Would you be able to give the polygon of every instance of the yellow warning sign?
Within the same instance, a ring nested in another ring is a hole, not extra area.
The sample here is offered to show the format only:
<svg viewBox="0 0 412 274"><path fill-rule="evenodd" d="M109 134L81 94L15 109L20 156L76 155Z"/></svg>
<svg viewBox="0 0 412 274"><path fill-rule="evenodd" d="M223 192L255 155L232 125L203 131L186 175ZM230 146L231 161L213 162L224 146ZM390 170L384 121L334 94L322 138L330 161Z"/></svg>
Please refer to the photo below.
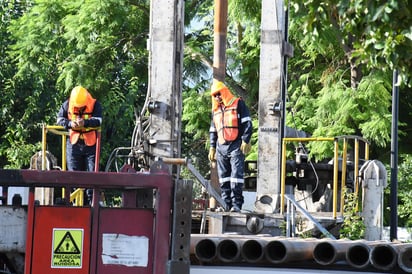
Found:
<svg viewBox="0 0 412 274"><path fill-rule="evenodd" d="M52 261L51 268L82 268L83 240L83 229L69 229L53 228Z"/></svg>

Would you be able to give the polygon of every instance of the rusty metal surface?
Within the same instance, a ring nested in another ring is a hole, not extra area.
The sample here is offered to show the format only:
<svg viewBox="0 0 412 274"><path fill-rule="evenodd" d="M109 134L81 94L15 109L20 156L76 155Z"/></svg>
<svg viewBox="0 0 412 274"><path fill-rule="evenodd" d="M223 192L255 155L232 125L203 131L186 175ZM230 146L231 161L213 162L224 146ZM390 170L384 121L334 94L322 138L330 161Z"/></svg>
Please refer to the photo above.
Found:
<svg viewBox="0 0 412 274"><path fill-rule="evenodd" d="M50 171L28 170L0 170L0 185L5 186L36 187L54 187L59 186L64 187L69 184L72 187L99 188L110 188L133 187L138 188L157 187L162 186L165 182L164 178L167 177L171 178L169 174L163 173L125 173L103 172L95 173L83 171L60 171L54 170Z"/></svg>
<svg viewBox="0 0 412 274"><path fill-rule="evenodd" d="M192 203L193 181L189 180L178 180L175 184L174 194L173 219L174 221L172 226L171 239L171 245L170 250L171 250L168 273L174 273L187 274L189 273L190 259L190 254L189 250L190 246L191 226L191 213Z"/></svg>

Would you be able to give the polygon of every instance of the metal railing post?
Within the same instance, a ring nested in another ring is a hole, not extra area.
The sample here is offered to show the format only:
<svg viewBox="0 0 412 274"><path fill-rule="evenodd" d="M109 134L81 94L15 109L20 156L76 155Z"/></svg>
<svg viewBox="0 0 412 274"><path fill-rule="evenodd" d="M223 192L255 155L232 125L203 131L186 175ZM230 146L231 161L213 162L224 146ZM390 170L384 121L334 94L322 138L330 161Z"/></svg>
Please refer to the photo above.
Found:
<svg viewBox="0 0 412 274"><path fill-rule="evenodd" d="M341 193L340 206L340 210L341 216L343 216L344 204L344 192L346 184L346 180L347 162L347 140L345 137L343 140L342 165L341 176Z"/></svg>
<svg viewBox="0 0 412 274"><path fill-rule="evenodd" d="M336 138L334 141L334 157L333 164L334 162L333 171L333 217L335 220L337 216L336 211L337 213L337 206L338 186L338 167L339 169L338 160L338 141Z"/></svg>

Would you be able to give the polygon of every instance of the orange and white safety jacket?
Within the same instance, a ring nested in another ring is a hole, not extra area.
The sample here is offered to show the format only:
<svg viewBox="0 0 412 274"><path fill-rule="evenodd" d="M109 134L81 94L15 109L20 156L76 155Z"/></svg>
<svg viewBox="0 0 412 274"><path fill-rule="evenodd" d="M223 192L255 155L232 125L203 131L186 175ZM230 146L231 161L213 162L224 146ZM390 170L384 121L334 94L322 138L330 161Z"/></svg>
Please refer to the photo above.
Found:
<svg viewBox="0 0 412 274"><path fill-rule="evenodd" d="M70 135L70 141L72 145L78 142L79 138L84 140L84 141L87 146L92 146L96 144L96 132L85 127L79 130L70 129L69 133ZM91 118L96 100L89 96L88 96L86 104L86 108L79 114L79 109L69 104L68 119L71 121L81 118L87 120Z"/></svg>
<svg viewBox="0 0 412 274"><path fill-rule="evenodd" d="M250 115L248 110L244 102L241 98L234 98L226 107L222 104L218 107L212 112L212 121L210 129L210 143L211 147L216 147L217 143L221 145L228 144L238 140L243 140L249 144L252 132L252 127Z"/></svg>
<svg viewBox="0 0 412 274"><path fill-rule="evenodd" d="M57 115L57 125L62 126L69 131L69 135L70 143L73 145L77 143L79 139L83 139L87 146L92 146L96 144L97 134L95 128L100 127L102 123L102 107L99 101L95 99L88 93L86 104L86 106L80 114L80 109L73 106L70 102L70 98L67 99L61 106ZM70 127L72 127L72 121L80 117L84 119L84 128L79 130L79 129L74 130Z"/></svg>
<svg viewBox="0 0 412 274"><path fill-rule="evenodd" d="M224 107L219 107L213 114L213 120L217 134L219 143L222 144L236 140L238 136L239 132L239 119L237 110L239 98L236 98L230 106Z"/></svg>

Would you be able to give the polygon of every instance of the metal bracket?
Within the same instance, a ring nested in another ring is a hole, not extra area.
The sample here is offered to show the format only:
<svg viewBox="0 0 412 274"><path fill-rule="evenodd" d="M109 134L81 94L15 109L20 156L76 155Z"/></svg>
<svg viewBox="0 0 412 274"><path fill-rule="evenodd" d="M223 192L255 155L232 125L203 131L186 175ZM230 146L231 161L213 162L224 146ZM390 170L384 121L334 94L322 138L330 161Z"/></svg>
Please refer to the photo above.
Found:
<svg viewBox="0 0 412 274"><path fill-rule="evenodd" d="M273 102L275 103L270 103L268 104L269 108L269 114L272 115L282 116L282 109L283 107L282 102Z"/></svg>
<svg viewBox="0 0 412 274"><path fill-rule="evenodd" d="M151 100L148 103L147 108L149 112L149 113L153 113L155 110L159 108L159 104L158 104L159 102Z"/></svg>
<svg viewBox="0 0 412 274"><path fill-rule="evenodd" d="M292 45L288 42L287 41L283 41L282 46L282 54L287 57L290 58L292 58L294 55L294 49L293 45Z"/></svg>

